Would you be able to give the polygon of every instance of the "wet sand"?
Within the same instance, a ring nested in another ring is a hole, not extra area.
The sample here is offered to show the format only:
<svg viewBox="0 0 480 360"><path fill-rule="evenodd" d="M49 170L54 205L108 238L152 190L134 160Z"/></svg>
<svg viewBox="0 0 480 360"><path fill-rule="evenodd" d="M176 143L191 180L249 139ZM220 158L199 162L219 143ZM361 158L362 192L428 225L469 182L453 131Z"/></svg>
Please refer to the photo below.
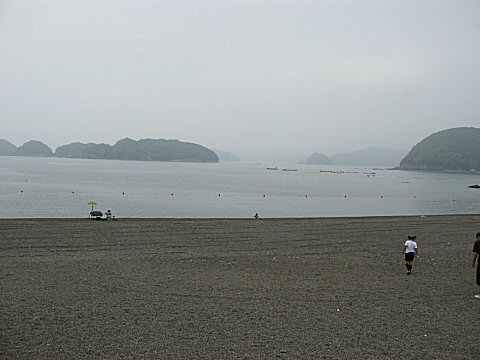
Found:
<svg viewBox="0 0 480 360"><path fill-rule="evenodd" d="M480 231L480 215L455 216L231 220L213 219L123 219L108 222L83 219L46 219L0 220L0 359L13 359L355 359L478 359L480 352L478 337L478 317L480 302L473 297L477 290L470 257L475 233ZM415 260L412 276L406 275L401 253L403 242L408 234L416 234L422 250L421 257Z"/></svg>

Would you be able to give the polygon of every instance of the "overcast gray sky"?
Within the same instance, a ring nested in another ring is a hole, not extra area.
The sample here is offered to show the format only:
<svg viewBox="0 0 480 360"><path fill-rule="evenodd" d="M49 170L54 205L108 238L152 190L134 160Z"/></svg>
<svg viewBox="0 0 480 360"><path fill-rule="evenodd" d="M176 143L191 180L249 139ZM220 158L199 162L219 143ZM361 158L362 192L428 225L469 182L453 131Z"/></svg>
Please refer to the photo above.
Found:
<svg viewBox="0 0 480 360"><path fill-rule="evenodd" d="M320 152L328 155L372 146L407 149L431 133L456 126L480 126L480 0L351 0L289 0L131 0L78 0L0 0L0 137L19 145L30 139L41 140L52 148L75 141L113 143L121 138L174 138L236 153L244 160Z"/></svg>

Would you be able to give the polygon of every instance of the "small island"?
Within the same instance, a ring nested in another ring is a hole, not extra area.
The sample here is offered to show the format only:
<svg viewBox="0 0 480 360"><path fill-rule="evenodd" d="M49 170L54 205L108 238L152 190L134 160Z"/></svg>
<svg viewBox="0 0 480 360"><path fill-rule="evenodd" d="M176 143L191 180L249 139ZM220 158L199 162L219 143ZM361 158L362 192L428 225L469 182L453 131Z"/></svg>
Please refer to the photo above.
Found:
<svg viewBox="0 0 480 360"><path fill-rule="evenodd" d="M308 157L306 161L306 164L321 165L332 165L333 163L331 159L325 155L320 153L314 153Z"/></svg>

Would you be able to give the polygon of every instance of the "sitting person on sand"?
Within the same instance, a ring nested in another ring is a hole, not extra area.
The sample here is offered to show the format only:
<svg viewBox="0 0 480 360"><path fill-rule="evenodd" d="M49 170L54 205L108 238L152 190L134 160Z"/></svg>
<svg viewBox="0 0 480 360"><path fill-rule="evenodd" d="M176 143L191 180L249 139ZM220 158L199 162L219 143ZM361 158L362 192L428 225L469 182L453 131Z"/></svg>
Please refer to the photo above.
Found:
<svg viewBox="0 0 480 360"><path fill-rule="evenodd" d="M407 275L410 275L412 271L414 256L419 254L419 250L418 245L416 241L416 236L408 236L408 240L404 244L402 252L405 256L405 263L407 270Z"/></svg>

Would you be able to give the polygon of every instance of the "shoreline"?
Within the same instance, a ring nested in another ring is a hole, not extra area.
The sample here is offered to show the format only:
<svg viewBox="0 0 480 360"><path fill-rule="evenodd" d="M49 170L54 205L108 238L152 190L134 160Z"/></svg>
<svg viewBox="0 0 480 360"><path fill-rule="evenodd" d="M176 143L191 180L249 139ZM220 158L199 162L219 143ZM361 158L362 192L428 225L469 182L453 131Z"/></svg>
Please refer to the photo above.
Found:
<svg viewBox="0 0 480 360"><path fill-rule="evenodd" d="M202 222L223 221L292 221L297 220L301 221L310 220L315 221L344 220L395 219L414 219L461 217L480 217L480 213L464 213L460 214L439 214L405 215L377 215L355 216L343 216L287 217L260 217L256 220L254 216L248 217L227 217L223 218L219 217L137 217L127 217L115 218L115 220L82 218L48 217L0 218L0 222L17 221L79 221L88 220L101 223L105 222L140 221L198 221Z"/></svg>

